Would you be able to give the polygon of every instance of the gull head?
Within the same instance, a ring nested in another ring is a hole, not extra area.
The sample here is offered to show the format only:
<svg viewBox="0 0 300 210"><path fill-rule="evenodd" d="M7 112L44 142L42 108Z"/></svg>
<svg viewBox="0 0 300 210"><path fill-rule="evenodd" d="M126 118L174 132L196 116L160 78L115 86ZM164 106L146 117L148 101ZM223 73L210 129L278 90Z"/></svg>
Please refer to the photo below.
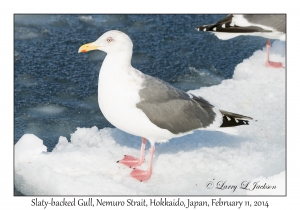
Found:
<svg viewBox="0 0 300 210"><path fill-rule="evenodd" d="M78 53L87 52L93 50L100 50L106 52L107 54L112 53L128 52L132 52L133 44L129 36L124 33L120 31L114 30L112 30L105 33L101 36L94 42L89 43L83 45L79 48Z"/></svg>

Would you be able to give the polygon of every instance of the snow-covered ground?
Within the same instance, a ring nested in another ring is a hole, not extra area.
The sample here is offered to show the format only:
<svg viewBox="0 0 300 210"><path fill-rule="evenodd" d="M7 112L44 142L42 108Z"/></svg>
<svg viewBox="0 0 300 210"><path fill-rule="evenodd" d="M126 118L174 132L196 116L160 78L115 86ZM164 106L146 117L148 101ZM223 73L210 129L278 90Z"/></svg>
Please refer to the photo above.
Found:
<svg viewBox="0 0 300 210"><path fill-rule="evenodd" d="M286 141L285 121L286 117L285 69L265 68L265 62L266 54L265 49L256 51L252 56L236 66L233 78L224 81L219 85L198 89L189 92L203 97L220 109L252 117L257 121L251 121L249 126L241 126L237 128L239 135L235 136L219 132L201 131L157 145L153 167L153 174L150 180L141 183L129 176L132 169L117 163L125 154L138 156L140 148L140 138L126 133L116 128L106 128L99 130L96 126L91 128L79 128L72 134L69 142L65 137L61 137L52 152L48 152L43 144L43 140L31 134L24 134L15 146L15 185L16 189L26 195L247 195L285 195ZM285 62L285 42L275 41L271 49L271 60ZM141 168L147 168L150 151L146 151L146 161Z"/></svg>

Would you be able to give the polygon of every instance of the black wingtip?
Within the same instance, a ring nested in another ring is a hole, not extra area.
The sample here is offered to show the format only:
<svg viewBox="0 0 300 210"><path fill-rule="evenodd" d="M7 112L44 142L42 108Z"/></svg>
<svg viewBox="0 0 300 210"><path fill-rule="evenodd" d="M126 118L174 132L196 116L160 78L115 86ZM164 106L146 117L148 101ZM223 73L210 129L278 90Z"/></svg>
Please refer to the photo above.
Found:
<svg viewBox="0 0 300 210"><path fill-rule="evenodd" d="M242 125L249 125L249 120L254 120L251 118L246 116L238 115L240 114L231 113L226 111L220 110L223 115L223 122L221 126L219 127L232 127Z"/></svg>

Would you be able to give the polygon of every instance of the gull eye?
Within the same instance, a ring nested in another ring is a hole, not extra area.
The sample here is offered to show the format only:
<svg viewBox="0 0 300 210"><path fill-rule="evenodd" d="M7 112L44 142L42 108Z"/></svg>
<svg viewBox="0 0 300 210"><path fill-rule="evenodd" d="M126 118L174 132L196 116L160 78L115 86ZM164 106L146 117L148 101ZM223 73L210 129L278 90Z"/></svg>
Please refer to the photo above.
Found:
<svg viewBox="0 0 300 210"><path fill-rule="evenodd" d="M108 37L110 38L107 38L107 42L109 43L113 41L112 37Z"/></svg>

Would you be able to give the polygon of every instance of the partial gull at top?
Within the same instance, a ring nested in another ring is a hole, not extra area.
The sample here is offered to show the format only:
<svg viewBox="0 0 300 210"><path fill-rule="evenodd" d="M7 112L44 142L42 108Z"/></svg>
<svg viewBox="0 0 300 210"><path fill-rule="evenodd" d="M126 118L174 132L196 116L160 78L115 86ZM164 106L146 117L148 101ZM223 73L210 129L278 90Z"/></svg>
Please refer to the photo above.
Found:
<svg viewBox="0 0 300 210"><path fill-rule="evenodd" d="M198 26L195 30L202 31L206 31L214 33L219 39L225 40L233 38L242 35L259 36L263 37L268 38L266 45L267 53L267 57L266 66L270 67L279 68L283 67L282 63L270 61L269 58L269 49L271 45L269 39L278 39L284 41L286 38L286 15L278 14L279 15L273 14L252 14L236 15L230 14L221 20L213 24Z"/></svg>
<svg viewBox="0 0 300 210"><path fill-rule="evenodd" d="M233 131L227 128L242 125L247 125L252 118L245 116L221 110L215 107L204 98L182 91L161 80L145 74L131 66L131 61L133 48L133 44L129 36L119 31L113 30L105 33L94 42L83 45L80 47L78 52L87 52L93 50L101 50L107 53L100 70L98 88L98 100L100 108L103 114L109 122L118 128L128 133L142 137L141 153L139 158L127 155L119 162L130 167L136 167L141 165L144 161L144 152L147 138L151 144L151 157L147 171L137 169L132 170L131 176L141 181L146 181L151 177L152 171L152 163L156 142L165 142L171 139L193 133L194 130L207 130L229 132Z"/></svg>

